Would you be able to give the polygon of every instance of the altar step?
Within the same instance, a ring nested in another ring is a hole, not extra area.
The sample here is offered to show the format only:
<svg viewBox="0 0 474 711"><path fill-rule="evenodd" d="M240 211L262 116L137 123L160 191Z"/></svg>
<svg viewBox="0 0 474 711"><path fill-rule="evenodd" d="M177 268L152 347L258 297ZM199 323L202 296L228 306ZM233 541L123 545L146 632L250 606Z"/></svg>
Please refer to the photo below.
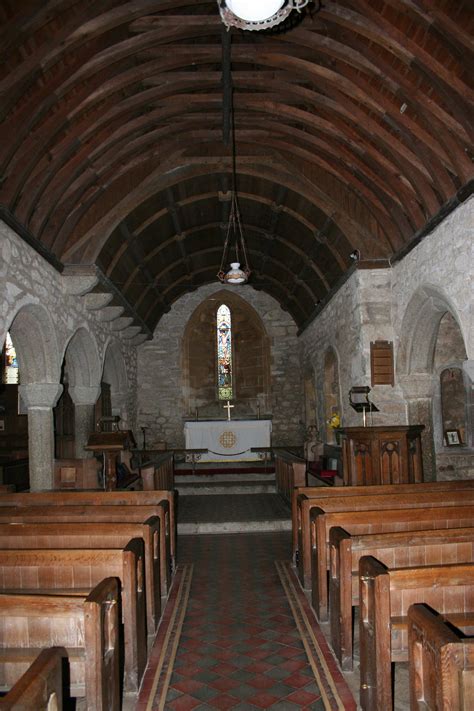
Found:
<svg viewBox="0 0 474 711"><path fill-rule="evenodd" d="M178 499L178 535L203 534L216 534L291 530L291 513L281 496L275 493L234 493L230 496L227 492L210 496L206 494L180 495Z"/></svg>
<svg viewBox="0 0 474 711"><path fill-rule="evenodd" d="M175 476L175 487L181 495L192 495L251 494L276 493L275 475L271 474L253 473L254 474L202 475L181 475Z"/></svg>

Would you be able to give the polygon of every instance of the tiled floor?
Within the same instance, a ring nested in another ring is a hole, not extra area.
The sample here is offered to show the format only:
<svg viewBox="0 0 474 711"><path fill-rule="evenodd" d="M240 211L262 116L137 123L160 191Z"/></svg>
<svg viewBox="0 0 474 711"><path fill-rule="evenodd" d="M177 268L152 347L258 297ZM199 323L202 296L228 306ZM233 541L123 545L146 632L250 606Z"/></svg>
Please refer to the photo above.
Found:
<svg viewBox="0 0 474 711"><path fill-rule="evenodd" d="M293 587L289 567L276 566L275 561L288 561L290 557L290 533L282 533L184 536L179 539L180 572L176 577L172 598L167 609L168 617L152 655L153 662L147 673L136 711L159 709L174 711L225 709L278 709L282 711L356 708L347 688L332 662L326 658L320 663L313 652L326 644L311 629L301 632L310 608L295 614L295 607L306 604L304 596ZM167 656L161 649L166 646L167 627L170 631ZM156 673L156 667L161 664L161 675Z"/></svg>

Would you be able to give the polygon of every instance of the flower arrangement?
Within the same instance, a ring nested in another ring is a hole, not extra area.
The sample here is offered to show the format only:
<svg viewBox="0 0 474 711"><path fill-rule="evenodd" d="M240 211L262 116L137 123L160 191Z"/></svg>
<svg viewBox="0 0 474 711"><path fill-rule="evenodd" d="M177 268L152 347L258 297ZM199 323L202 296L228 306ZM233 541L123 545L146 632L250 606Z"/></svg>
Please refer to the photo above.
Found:
<svg viewBox="0 0 474 711"><path fill-rule="evenodd" d="M333 429L337 429L340 427L341 423L341 419L339 413L336 412L331 415L331 417L327 420L327 424Z"/></svg>

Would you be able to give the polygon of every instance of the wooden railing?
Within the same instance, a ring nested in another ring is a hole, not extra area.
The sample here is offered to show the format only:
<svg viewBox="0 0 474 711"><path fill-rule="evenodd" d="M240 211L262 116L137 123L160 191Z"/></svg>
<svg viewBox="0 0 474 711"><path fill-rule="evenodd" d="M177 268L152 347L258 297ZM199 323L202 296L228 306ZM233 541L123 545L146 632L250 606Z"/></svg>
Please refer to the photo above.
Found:
<svg viewBox="0 0 474 711"><path fill-rule="evenodd" d="M156 490L174 490L174 455L173 451L149 450L145 451L141 450L135 450L134 455L139 469L143 484L143 490L147 491Z"/></svg>
<svg viewBox="0 0 474 711"><path fill-rule="evenodd" d="M274 452L276 479L276 486L277 490L290 505L292 501L292 495L294 487L307 486L306 460L293 454L286 450L274 448Z"/></svg>

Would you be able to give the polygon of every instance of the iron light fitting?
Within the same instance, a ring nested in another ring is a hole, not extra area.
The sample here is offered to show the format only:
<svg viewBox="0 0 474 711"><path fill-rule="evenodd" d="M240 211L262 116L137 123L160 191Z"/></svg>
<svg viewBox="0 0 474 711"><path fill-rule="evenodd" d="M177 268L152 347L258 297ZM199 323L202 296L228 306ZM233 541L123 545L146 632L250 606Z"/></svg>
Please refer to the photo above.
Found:
<svg viewBox="0 0 474 711"><path fill-rule="evenodd" d="M300 11L313 0L217 0L222 21L227 28L234 27L244 30L249 30L251 31L268 29L277 25L284 21L290 14L294 10Z"/></svg>

